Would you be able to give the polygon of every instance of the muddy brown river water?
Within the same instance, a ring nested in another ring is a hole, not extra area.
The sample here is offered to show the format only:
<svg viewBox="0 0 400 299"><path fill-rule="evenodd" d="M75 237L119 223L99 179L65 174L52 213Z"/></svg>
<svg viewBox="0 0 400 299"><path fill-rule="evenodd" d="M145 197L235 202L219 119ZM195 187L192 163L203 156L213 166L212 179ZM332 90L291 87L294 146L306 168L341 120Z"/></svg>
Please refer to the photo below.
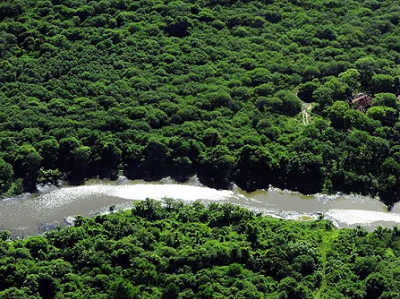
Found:
<svg viewBox="0 0 400 299"><path fill-rule="evenodd" d="M108 211L110 206L115 205L121 209L132 207L132 202L149 198L160 200L164 198L171 198L180 199L186 202L192 202L198 200L206 202L229 202L275 217L300 220L309 220L317 218L319 214L323 214L326 219L330 219L336 227L354 227L359 225L371 229L380 225L390 227L400 223L400 205L395 205L392 211L388 212L385 206L376 199L354 195L338 195L332 196L318 195L308 196L271 189L248 193L238 188L231 190L217 190L203 186L194 177L187 183L177 183L167 179L154 183L150 183L142 181L130 181L123 179L116 183L99 182L93 181L83 186L57 188L49 186L40 190L37 195L27 195L22 197L7 199L0 201L0 229L6 229L11 231L14 237L23 237L40 233L57 227L72 224L75 215L91 216Z"/></svg>

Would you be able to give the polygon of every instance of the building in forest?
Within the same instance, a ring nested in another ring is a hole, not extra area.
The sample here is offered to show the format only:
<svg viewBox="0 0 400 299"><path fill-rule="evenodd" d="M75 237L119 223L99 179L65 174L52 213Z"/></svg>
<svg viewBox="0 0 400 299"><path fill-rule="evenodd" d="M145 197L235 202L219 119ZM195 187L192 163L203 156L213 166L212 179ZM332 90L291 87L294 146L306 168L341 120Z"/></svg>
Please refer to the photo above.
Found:
<svg viewBox="0 0 400 299"><path fill-rule="evenodd" d="M372 106L373 98L369 96L362 93L360 93L354 97L352 101L352 107L364 113L366 113L367 109L371 107Z"/></svg>

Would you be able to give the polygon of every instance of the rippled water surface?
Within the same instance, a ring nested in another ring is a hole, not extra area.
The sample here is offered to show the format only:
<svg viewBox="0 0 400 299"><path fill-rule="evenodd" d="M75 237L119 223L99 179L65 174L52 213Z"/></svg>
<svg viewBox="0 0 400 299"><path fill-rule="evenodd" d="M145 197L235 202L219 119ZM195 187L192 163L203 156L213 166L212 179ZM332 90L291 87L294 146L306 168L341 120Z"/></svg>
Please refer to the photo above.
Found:
<svg viewBox="0 0 400 299"><path fill-rule="evenodd" d="M371 228L378 226L392 226L400 223L400 207L396 205L392 211L388 212L385 206L376 199L358 196L334 196L330 197L321 195L305 196L272 190L248 193L239 189L231 190L218 190L201 186L194 178L191 182L184 184L179 184L167 179L156 183L148 183L141 181L130 182L124 181L119 184L108 184L104 182L93 182L85 186L43 189L37 196L28 196L0 201L0 228L10 230L14 236L22 236L33 235L54 228L59 225L66 225L70 223L75 215L91 216L108 211L111 204L123 208L130 207L133 201L144 200L149 197L158 200L168 197L191 202L198 200L209 202L228 202L240 205L265 214L286 219L314 219L321 213L339 227L355 226L359 225Z"/></svg>

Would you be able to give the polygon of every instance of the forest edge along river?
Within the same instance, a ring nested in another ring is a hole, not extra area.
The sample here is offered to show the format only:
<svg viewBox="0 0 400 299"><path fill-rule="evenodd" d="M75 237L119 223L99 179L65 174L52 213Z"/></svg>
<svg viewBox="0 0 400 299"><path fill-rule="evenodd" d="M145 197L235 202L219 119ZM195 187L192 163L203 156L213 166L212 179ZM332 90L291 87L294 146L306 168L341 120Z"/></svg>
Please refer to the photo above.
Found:
<svg viewBox="0 0 400 299"><path fill-rule="evenodd" d="M400 205L395 205L392 210L388 211L386 206L377 199L355 195L337 195L331 196L319 194L307 196L271 188L248 193L238 188L230 190L218 190L206 187L200 184L195 176L186 183L178 183L168 178L157 182L130 181L122 177L117 182L98 181L91 181L82 186L74 187L63 187L47 186L40 188L37 194L29 194L21 197L4 199L0 201L0 228L11 231L13 237L23 237L38 234L61 226L72 225L75 215L92 216L108 212L111 206L121 209L131 208L132 202L150 198L161 200L165 198L172 198L182 200L189 203L199 200L205 203L215 202L222 203L226 202L245 207L251 210L275 217L298 220L312 220L322 216L326 219L331 220L336 227L354 227L359 225L371 230L378 226L390 227L400 223Z"/></svg>

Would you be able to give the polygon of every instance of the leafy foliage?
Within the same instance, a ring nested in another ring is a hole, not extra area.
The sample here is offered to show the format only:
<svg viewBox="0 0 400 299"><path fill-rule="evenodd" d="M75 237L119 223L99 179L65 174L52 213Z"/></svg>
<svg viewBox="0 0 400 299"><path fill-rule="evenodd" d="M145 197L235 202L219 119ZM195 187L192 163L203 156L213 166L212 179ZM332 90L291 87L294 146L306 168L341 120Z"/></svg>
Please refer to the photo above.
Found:
<svg viewBox="0 0 400 299"><path fill-rule="evenodd" d="M0 190L4 196L27 191L34 191L37 183L65 179L76 184L93 177L115 179L121 170L130 178L156 179L170 175L182 181L196 172L202 181L212 186L227 187L232 181L249 190L266 187L271 183L278 187L294 189L304 193L341 191L377 195L389 205L399 199L399 171L382 165L397 158L393 154L400 141L398 112L400 108L396 96L400 93L398 5L395 1L326 1L229 1L221 0L189 1L110 0L94 1L59 0L55 1L5 0L0 3ZM350 99L360 91L374 96L373 106L365 115L353 109ZM311 124L302 123L302 101L312 102Z"/></svg>
<svg viewBox="0 0 400 299"><path fill-rule="evenodd" d="M87 219L77 216L74 226L50 232L45 235L10 241L8 233L3 232L0 244L0 294L2 298L221 298L322 298L352 297L357 298L393 298L399 296L398 272L400 248L398 229L378 229L370 233L360 228L333 230L330 221L295 222L265 217L231 204L211 204L207 207L198 202L188 206L178 201L166 199L163 205L159 202L148 199L134 205L132 210Z"/></svg>

